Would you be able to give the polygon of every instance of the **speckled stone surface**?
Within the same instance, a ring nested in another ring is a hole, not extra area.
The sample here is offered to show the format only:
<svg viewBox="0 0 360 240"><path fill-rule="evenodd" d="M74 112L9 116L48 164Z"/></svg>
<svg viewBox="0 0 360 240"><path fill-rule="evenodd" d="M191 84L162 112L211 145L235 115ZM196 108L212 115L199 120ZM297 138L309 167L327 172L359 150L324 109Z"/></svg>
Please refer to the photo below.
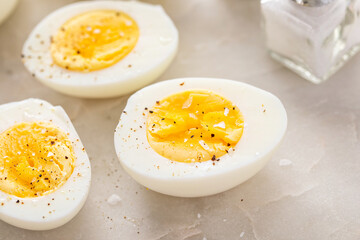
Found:
<svg viewBox="0 0 360 240"><path fill-rule="evenodd" d="M261 21L259 0L215 0L149 1L161 4L174 21L180 33L180 43L179 52L175 60L159 81L179 77L220 77L246 82L274 93L283 101L288 113L288 130L282 145L264 169L247 182L231 190L214 196L190 199L166 196L146 189L139 185L126 174L117 160L113 144L113 133L128 96L102 100L88 100L69 97L55 92L37 82L23 67L20 57L22 45L33 27L50 12L73 1L67 0L20 0L20 4L12 16L0 26L0 104L32 97L42 98L56 105L62 105L72 120L86 148L91 160L93 178L89 197L82 211L69 223L55 230L40 232L27 231L0 222L0 240L82 239L86 240L105 239L207 239L310 240L356 240L360 238L360 54L356 57L326 83L318 86L307 82L270 59L265 48L260 26ZM113 193L121 196L121 201L106 201Z"/></svg>

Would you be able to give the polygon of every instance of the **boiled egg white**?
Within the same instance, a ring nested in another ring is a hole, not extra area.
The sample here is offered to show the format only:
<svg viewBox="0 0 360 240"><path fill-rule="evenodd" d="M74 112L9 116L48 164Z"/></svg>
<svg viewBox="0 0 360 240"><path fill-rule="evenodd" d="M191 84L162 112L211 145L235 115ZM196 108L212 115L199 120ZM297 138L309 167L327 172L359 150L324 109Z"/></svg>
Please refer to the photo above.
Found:
<svg viewBox="0 0 360 240"><path fill-rule="evenodd" d="M28 99L18 102L9 103L0 106L0 219L12 225L29 230L46 230L56 228L70 221L80 210L84 204L89 191L91 176L90 162L83 146L69 118L63 109L59 105L55 107L45 101L37 99Z"/></svg>
<svg viewBox="0 0 360 240"><path fill-rule="evenodd" d="M184 197L197 197L215 194L229 189L245 181L254 175L263 167L279 144L285 133L287 125L287 114L280 100L268 92L244 83L224 79L202 78L183 78L156 83L140 90L130 97L122 114L114 136L116 153L124 169L139 183L155 191L165 194Z"/></svg>
<svg viewBox="0 0 360 240"><path fill-rule="evenodd" d="M171 20L160 5L154 5L133 1L84 1L68 5L55 11L42 20L31 33L24 45L22 53L22 59L25 66L34 77L51 88L62 93L79 97L98 98L118 96L134 91L152 82L164 72L173 59L177 51L178 43L178 31Z"/></svg>

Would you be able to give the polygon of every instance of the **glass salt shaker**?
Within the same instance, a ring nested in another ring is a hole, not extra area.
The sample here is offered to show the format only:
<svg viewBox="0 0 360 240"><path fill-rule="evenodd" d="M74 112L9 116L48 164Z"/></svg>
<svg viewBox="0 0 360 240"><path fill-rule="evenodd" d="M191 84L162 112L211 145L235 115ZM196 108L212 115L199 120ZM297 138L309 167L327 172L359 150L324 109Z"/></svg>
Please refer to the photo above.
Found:
<svg viewBox="0 0 360 240"><path fill-rule="evenodd" d="M261 0L264 27L267 46L272 57L304 78L314 83L320 83L326 80L339 69L353 56L360 50L360 0Z"/></svg>

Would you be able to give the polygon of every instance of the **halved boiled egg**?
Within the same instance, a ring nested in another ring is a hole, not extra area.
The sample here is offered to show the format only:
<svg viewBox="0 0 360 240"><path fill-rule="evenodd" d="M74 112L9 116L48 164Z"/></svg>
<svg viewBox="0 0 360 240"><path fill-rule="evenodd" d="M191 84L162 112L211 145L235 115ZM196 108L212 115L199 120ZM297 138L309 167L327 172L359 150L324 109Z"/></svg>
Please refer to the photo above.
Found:
<svg viewBox="0 0 360 240"><path fill-rule="evenodd" d="M19 102L14 102L0 106L0 219L8 223L18 227L33 230L46 230L58 227L69 221L79 212L86 200L90 185L91 175L90 162L83 146L70 120L64 110L58 106L54 107L46 101L35 99L30 99Z"/></svg>
<svg viewBox="0 0 360 240"><path fill-rule="evenodd" d="M142 89L131 96L122 114L115 132L115 144L116 152L123 167L137 182L155 191L173 196L192 197L204 196L218 193L229 189L243 182L253 176L265 165L285 134L287 123L286 111L278 98L268 92L244 83L223 79L201 78L185 78L161 82Z"/></svg>
<svg viewBox="0 0 360 240"><path fill-rule="evenodd" d="M102 1L96 2L85 1L72 4L59 9L52 13L41 21L32 32L24 44L22 58L27 69L40 81L53 89L66 94L82 97L96 98L117 96L131 92L151 82L164 72L173 59L177 51L178 41L178 32L173 23L160 5L152 5L134 1L129 2L119 1Z"/></svg>

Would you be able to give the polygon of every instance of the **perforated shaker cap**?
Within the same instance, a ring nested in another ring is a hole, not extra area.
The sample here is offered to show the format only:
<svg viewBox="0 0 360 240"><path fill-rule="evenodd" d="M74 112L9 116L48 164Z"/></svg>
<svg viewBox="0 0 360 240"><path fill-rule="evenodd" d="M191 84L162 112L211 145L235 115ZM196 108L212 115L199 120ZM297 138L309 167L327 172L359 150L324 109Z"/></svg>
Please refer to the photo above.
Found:
<svg viewBox="0 0 360 240"><path fill-rule="evenodd" d="M335 0L291 0L294 2L300 5L306 6L309 7L318 7L326 5L334 1Z"/></svg>

